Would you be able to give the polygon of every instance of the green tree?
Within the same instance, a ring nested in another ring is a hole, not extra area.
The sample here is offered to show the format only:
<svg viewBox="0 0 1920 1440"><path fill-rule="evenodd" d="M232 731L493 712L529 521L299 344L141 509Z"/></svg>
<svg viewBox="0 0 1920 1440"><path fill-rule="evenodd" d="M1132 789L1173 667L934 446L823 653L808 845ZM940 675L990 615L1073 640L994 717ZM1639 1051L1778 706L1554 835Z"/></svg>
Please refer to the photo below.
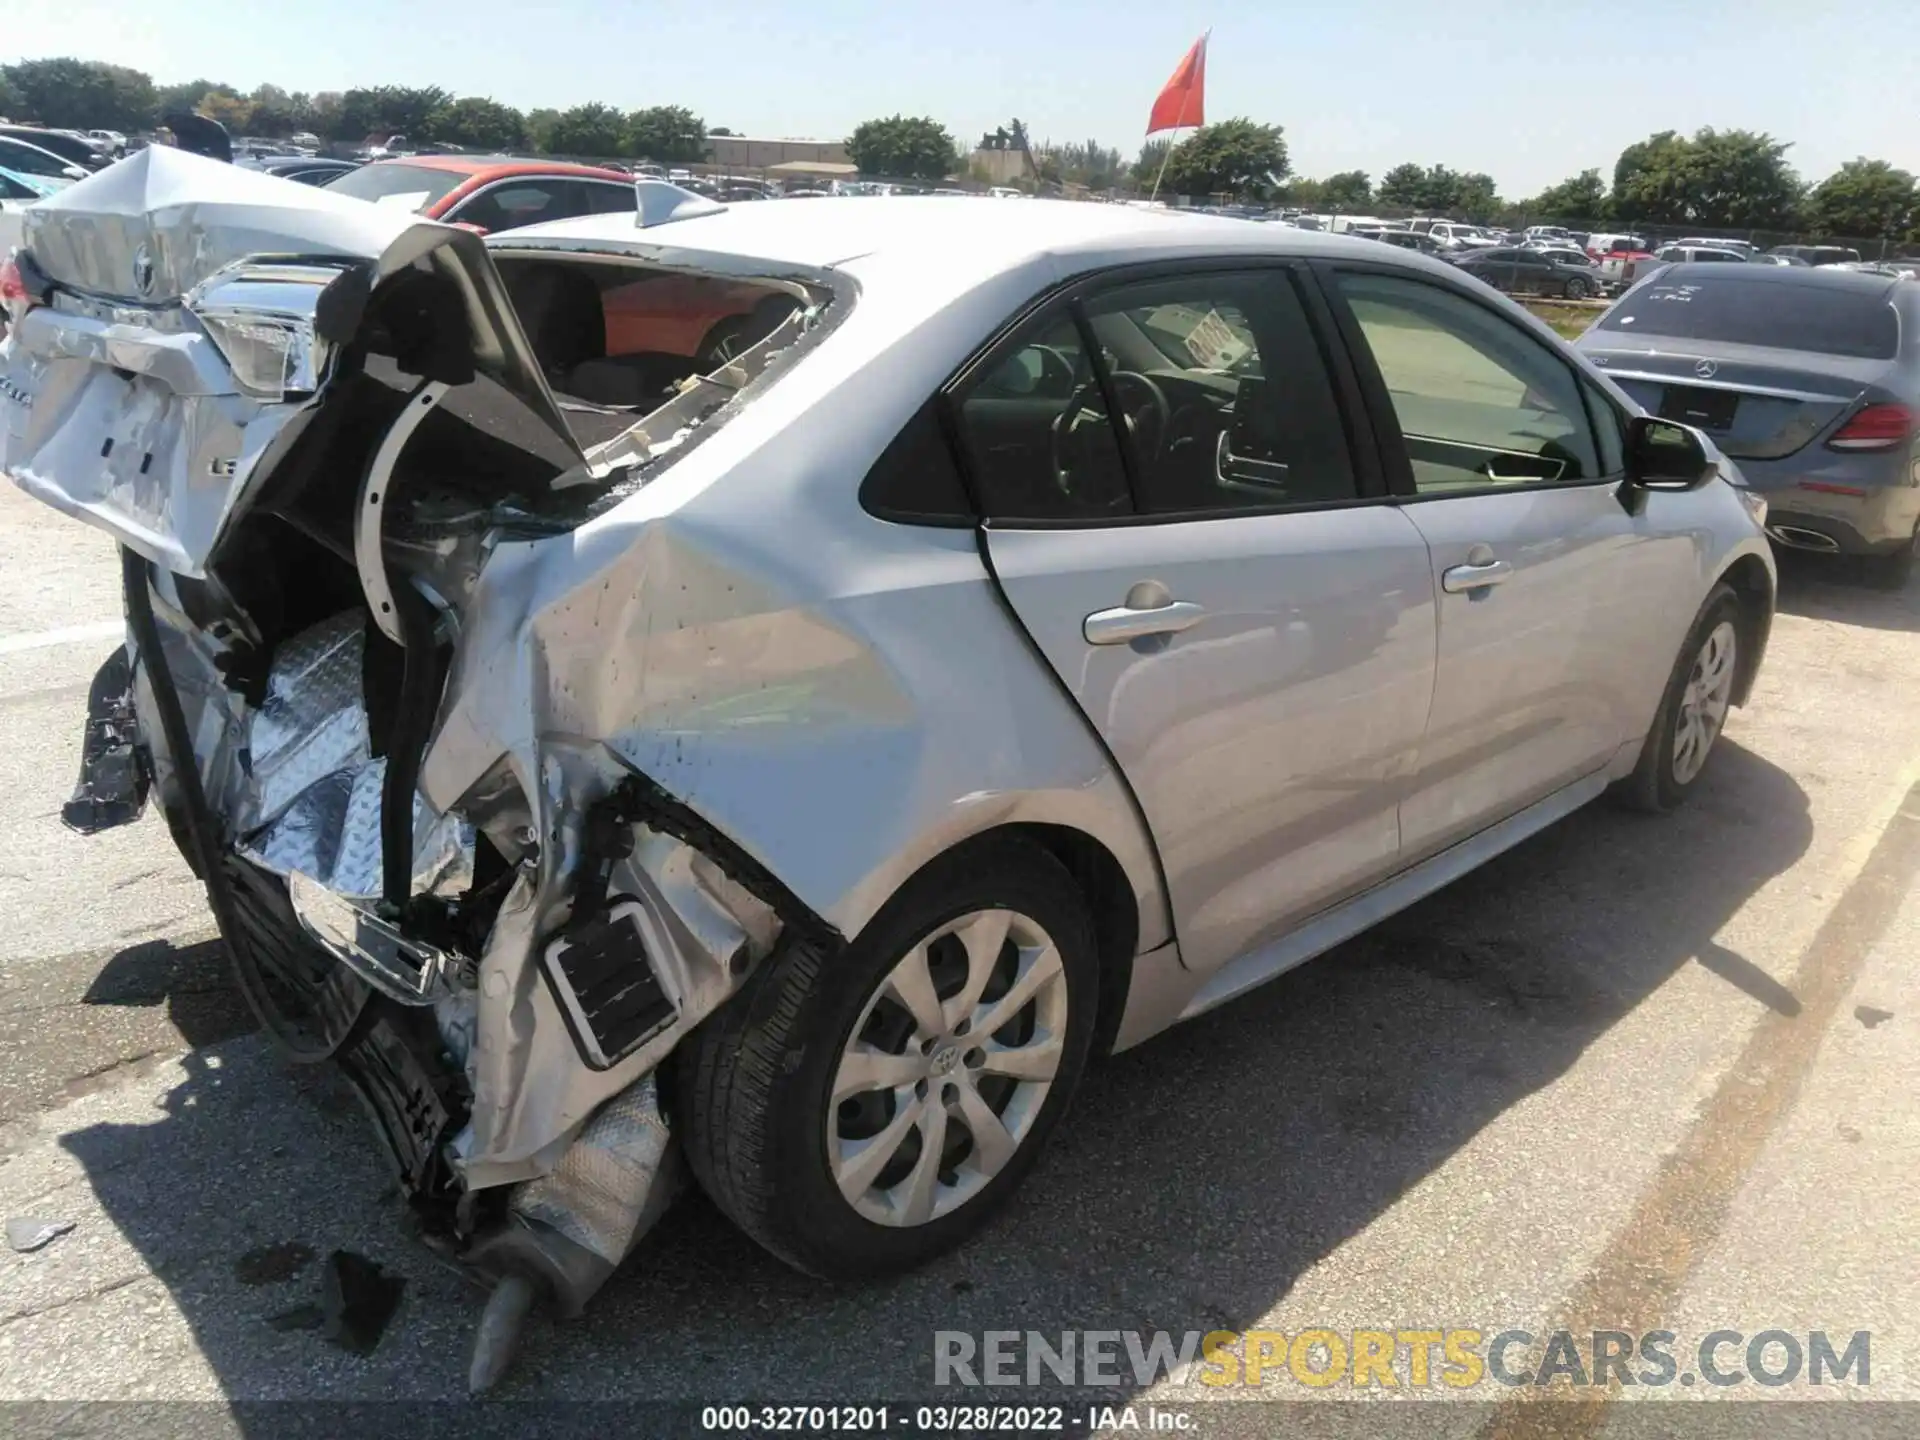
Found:
<svg viewBox="0 0 1920 1440"><path fill-rule="evenodd" d="M952 135L936 121L927 117L906 117L898 115L862 122L845 143L849 156L862 172L874 175L937 180L945 177L962 163Z"/></svg>
<svg viewBox="0 0 1920 1440"><path fill-rule="evenodd" d="M517 110L486 97L468 96L454 101L435 113L430 121L430 133L436 141L477 149L505 151L523 148L527 142L526 118Z"/></svg>
<svg viewBox="0 0 1920 1440"><path fill-rule="evenodd" d="M352 89L344 92L334 123L332 138L356 142L377 135L405 135L413 140L429 134L433 117L454 99L449 92L439 87L412 87L383 86L367 89Z"/></svg>
<svg viewBox="0 0 1920 1440"><path fill-rule="evenodd" d="M1463 213L1471 220L1486 221L1501 205L1496 184L1492 177L1482 172L1467 172L1454 175L1449 209Z"/></svg>
<svg viewBox="0 0 1920 1440"><path fill-rule="evenodd" d="M624 154L627 141L626 119L621 112L605 104L590 102L561 112L548 133L548 147L554 154L592 157L611 157Z"/></svg>
<svg viewBox="0 0 1920 1440"><path fill-rule="evenodd" d="M163 119L167 114L193 111L208 93L239 94L233 86L201 78L179 83L161 86L155 91L154 113L156 119Z"/></svg>
<svg viewBox="0 0 1920 1440"><path fill-rule="evenodd" d="M157 97L151 78L143 72L124 67L63 57L24 61L0 67L6 93L5 111L12 120L30 119L51 128L137 130L151 124Z"/></svg>
<svg viewBox="0 0 1920 1440"><path fill-rule="evenodd" d="M1519 207L1527 214L1543 220L1594 223L1604 219L1607 202L1607 193L1598 168L1586 170L1548 189Z"/></svg>
<svg viewBox="0 0 1920 1440"><path fill-rule="evenodd" d="M1805 188L1785 159L1790 145L1758 131L1700 129L1690 139L1665 130L1627 148L1616 162L1613 213L1627 222L1734 228L1789 229L1796 225Z"/></svg>
<svg viewBox="0 0 1920 1440"><path fill-rule="evenodd" d="M1281 126L1261 126L1242 116L1202 128L1175 146L1167 163L1165 187L1174 193L1190 196L1228 195L1259 198L1272 194L1290 173L1290 161Z"/></svg>
<svg viewBox="0 0 1920 1440"><path fill-rule="evenodd" d="M0 67L0 119L11 120L20 107L20 101L5 73L6 67Z"/></svg>
<svg viewBox="0 0 1920 1440"><path fill-rule="evenodd" d="M250 133L254 107L247 98L225 88L208 90L193 108L197 113L218 122L234 135Z"/></svg>
<svg viewBox="0 0 1920 1440"><path fill-rule="evenodd" d="M527 113L526 120L528 136L535 149L548 153L553 149L552 142L553 133L561 118L560 112L552 108L538 108Z"/></svg>
<svg viewBox="0 0 1920 1440"><path fill-rule="evenodd" d="M1144 142L1138 156L1131 167L1131 174L1135 188L1144 194L1151 191L1174 145L1172 139L1152 139Z"/></svg>
<svg viewBox="0 0 1920 1440"><path fill-rule="evenodd" d="M1125 166L1120 150L1100 145L1097 140L1090 139L1084 142L1070 142L1046 153L1057 167L1057 180L1095 190L1109 190L1115 186L1125 172Z"/></svg>
<svg viewBox="0 0 1920 1440"><path fill-rule="evenodd" d="M1426 187L1426 170L1416 163L1405 163L1394 167L1384 174L1378 188L1377 197L1381 204L1401 208L1417 208L1422 205Z"/></svg>
<svg viewBox="0 0 1920 1440"><path fill-rule="evenodd" d="M1443 165L1427 167L1409 162L1395 167L1384 175L1376 194L1381 205L1463 215L1482 220L1500 207L1493 178L1481 172L1456 172Z"/></svg>
<svg viewBox="0 0 1920 1440"><path fill-rule="evenodd" d="M1691 221L1713 226L1783 230L1797 227L1806 191L1803 182L1785 158L1792 142L1781 142L1764 133L1741 130L1717 131L1708 127L1697 132L1692 142L1691 181Z"/></svg>
<svg viewBox="0 0 1920 1440"><path fill-rule="evenodd" d="M640 158L664 163L701 161L705 156L707 131L703 120L684 106L657 106L634 111L626 119L627 153Z"/></svg>
<svg viewBox="0 0 1920 1440"><path fill-rule="evenodd" d="M1373 198L1373 191L1369 175L1365 171L1353 170L1329 175L1322 183L1322 200L1328 206L1346 209L1355 209L1369 204Z"/></svg>
<svg viewBox="0 0 1920 1440"><path fill-rule="evenodd" d="M1847 162L1813 189L1808 200L1808 217L1818 233L1826 236L1892 239L1904 236L1914 223L1920 201L1914 176L1883 161L1860 157Z"/></svg>
<svg viewBox="0 0 1920 1440"><path fill-rule="evenodd" d="M1282 186L1274 198L1288 204L1318 210L1326 205L1327 184L1325 180L1300 177L1294 177Z"/></svg>
<svg viewBox="0 0 1920 1440"><path fill-rule="evenodd" d="M248 125L251 134L282 138L304 127L304 117L298 110L294 96L277 86L263 83L247 97L251 110Z"/></svg>

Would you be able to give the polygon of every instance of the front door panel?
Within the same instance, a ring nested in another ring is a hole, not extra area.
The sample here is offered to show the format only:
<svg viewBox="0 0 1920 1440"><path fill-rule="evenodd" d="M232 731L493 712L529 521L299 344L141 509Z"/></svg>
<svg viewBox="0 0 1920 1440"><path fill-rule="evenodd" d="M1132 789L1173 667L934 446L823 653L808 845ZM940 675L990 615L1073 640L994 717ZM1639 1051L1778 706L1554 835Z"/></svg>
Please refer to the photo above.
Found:
<svg viewBox="0 0 1920 1440"><path fill-rule="evenodd" d="M1393 870L1400 853L1396 809L1420 742L1433 682L1434 604L1426 543L1405 513L1386 505L1099 529L988 531L992 565L1015 612L1114 755L1141 803L1164 866L1184 961L1207 971ZM1166 618L1182 628L1115 643L1089 644L1087 616L1126 607L1130 598L1199 607Z"/></svg>

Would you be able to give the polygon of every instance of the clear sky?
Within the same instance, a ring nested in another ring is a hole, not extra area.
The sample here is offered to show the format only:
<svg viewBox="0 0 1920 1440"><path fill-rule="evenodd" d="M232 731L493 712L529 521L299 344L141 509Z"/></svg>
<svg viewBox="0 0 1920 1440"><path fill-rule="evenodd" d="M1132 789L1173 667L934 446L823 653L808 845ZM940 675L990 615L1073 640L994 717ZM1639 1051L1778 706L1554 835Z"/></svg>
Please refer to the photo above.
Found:
<svg viewBox="0 0 1920 1440"><path fill-rule="evenodd" d="M1640 0L949 0L817 0L786 4L717 0L661 5L624 0L385 0L6 0L0 60L69 53L136 66L164 83L195 78L318 92L374 84L437 85L531 109L600 100L626 109L673 102L743 134L843 138L861 119L898 112L935 115L964 143L1018 115L1037 141L1097 139L1135 154L1152 99L1194 37L1212 26L1207 114L1283 124L1297 174L1316 176L1356 167L1378 176L1403 160L1491 173L1506 196L1524 196L1590 166L1610 172L1622 147L1659 129L1751 127L1794 142L1789 158L1812 180L1861 152L1920 173L1920 48L1912 41L1920 0Z"/></svg>

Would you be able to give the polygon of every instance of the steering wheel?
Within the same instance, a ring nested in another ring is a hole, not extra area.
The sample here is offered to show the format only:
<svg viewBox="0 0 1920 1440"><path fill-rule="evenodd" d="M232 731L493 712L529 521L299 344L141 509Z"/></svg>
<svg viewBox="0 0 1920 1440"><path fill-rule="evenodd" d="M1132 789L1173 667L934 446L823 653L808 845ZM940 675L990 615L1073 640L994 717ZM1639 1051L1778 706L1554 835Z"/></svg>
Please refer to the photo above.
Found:
<svg viewBox="0 0 1920 1440"><path fill-rule="evenodd" d="M1096 381L1080 383L1052 426L1051 455L1055 481L1062 493L1087 500L1101 498L1088 492L1087 475L1102 459L1098 438L1103 432L1109 435L1105 396ZM1157 461L1169 429L1170 408L1163 389L1149 377L1135 372L1115 371L1109 378L1123 409L1122 417L1142 459Z"/></svg>

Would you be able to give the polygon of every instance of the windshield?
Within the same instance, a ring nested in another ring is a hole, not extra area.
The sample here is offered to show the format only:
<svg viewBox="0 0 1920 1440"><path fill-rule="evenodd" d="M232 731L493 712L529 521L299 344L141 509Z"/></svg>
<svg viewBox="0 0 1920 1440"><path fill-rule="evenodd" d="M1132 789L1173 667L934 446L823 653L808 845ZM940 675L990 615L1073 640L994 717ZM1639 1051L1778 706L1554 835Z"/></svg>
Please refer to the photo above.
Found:
<svg viewBox="0 0 1920 1440"><path fill-rule="evenodd" d="M356 198L418 211L425 210L460 186L471 177L458 171L404 164L373 164L351 171L328 183L326 189Z"/></svg>
<svg viewBox="0 0 1920 1440"><path fill-rule="evenodd" d="M1600 321L1600 329L1683 339L1716 341L1870 359L1891 359L1898 353L1898 321L1883 289L1860 290L1827 285L1780 283L1764 285L1697 272L1656 281L1631 292Z"/></svg>

